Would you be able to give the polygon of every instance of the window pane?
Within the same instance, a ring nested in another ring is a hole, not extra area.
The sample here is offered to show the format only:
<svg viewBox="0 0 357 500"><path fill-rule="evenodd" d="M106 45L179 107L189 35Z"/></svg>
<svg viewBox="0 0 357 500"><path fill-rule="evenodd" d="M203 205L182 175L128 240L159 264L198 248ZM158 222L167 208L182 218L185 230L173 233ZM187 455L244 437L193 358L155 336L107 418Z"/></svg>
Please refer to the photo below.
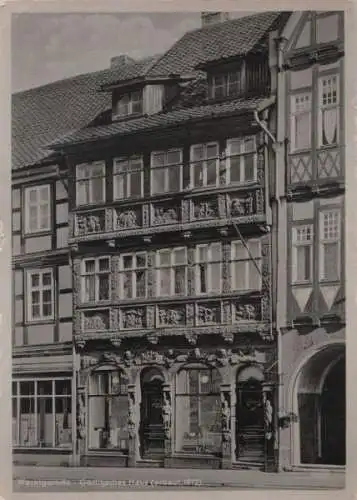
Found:
<svg viewBox="0 0 357 500"><path fill-rule="evenodd" d="M71 403L71 398L67 397L62 397L60 398L56 398L55 403L55 446L62 448L72 448L72 426Z"/></svg>
<svg viewBox="0 0 357 500"><path fill-rule="evenodd" d="M99 260L99 271L105 271L109 270L109 259L107 258L102 258L100 259Z"/></svg>
<svg viewBox="0 0 357 500"><path fill-rule="evenodd" d="M33 305L38 304L39 304L40 300L40 293L39 291L35 291L31 293L31 297L32 303Z"/></svg>
<svg viewBox="0 0 357 500"><path fill-rule="evenodd" d="M233 288L239 290L241 290L246 288L246 276L245 278L246 270L246 263L244 262L234 262L233 265Z"/></svg>
<svg viewBox="0 0 357 500"><path fill-rule="evenodd" d="M199 264L197 269L198 271L198 293L207 293L207 283L208 279L207 272L207 264Z"/></svg>
<svg viewBox="0 0 357 500"><path fill-rule="evenodd" d="M14 398L12 400L12 444L14 445L18 443L17 426L17 412L18 400Z"/></svg>
<svg viewBox="0 0 357 500"><path fill-rule="evenodd" d="M32 319L36 319L40 317L41 316L40 311L40 306L38 305L32 305L31 313L32 315Z"/></svg>
<svg viewBox="0 0 357 500"><path fill-rule="evenodd" d="M179 164L181 161L181 152L179 151L169 151L167 155L167 163L170 164Z"/></svg>
<svg viewBox="0 0 357 500"><path fill-rule="evenodd" d="M141 195L141 173L139 172L134 172L130 174L132 176L130 177L131 183L131 196L140 197Z"/></svg>
<svg viewBox="0 0 357 500"><path fill-rule="evenodd" d="M324 279L334 281L339 279L338 270L338 243L336 242L334 243L325 243L323 247L324 249Z"/></svg>
<svg viewBox="0 0 357 500"><path fill-rule="evenodd" d="M53 438L54 424L52 404L52 398L38 398L37 403L37 433L39 445L45 447L54 447Z"/></svg>
<svg viewBox="0 0 357 500"><path fill-rule="evenodd" d="M39 275L37 272L36 274L32 274L31 277L31 286L32 288L40 286L39 285L39 279L40 281Z"/></svg>
<svg viewBox="0 0 357 500"><path fill-rule="evenodd" d="M203 246L205 247L199 247L198 250L198 256L199 262L207 262L208 260L208 250L207 246Z"/></svg>
<svg viewBox="0 0 357 500"><path fill-rule="evenodd" d="M202 163L195 163L192 165L193 171L193 180L194 186L199 187L204 185L204 164Z"/></svg>
<svg viewBox="0 0 357 500"><path fill-rule="evenodd" d="M168 189L170 192L177 191L179 190L181 186L180 177L180 167L176 166L175 167L171 167L167 169L168 181Z"/></svg>
<svg viewBox="0 0 357 500"><path fill-rule="evenodd" d="M71 393L71 380L55 380L55 394L58 395L70 395Z"/></svg>
<svg viewBox="0 0 357 500"><path fill-rule="evenodd" d="M49 303L44 303L43 306L43 315L44 317L48 317L52 316L52 304L51 302Z"/></svg>
<svg viewBox="0 0 357 500"><path fill-rule="evenodd" d="M256 290L260 289L260 281L261 279L260 274L255 264L251 261L249 263L249 283L248 285L249 289ZM259 262L257 262L258 267L259 266Z"/></svg>
<svg viewBox="0 0 357 500"><path fill-rule="evenodd" d="M52 395L53 391L52 382L52 380L48 380L44 381L39 381L38 383L38 387L37 391L39 395Z"/></svg>
<svg viewBox="0 0 357 500"><path fill-rule="evenodd" d="M146 293L145 294L146 286L146 271L137 271L136 274L136 296L139 297L145 297Z"/></svg>
<svg viewBox="0 0 357 500"><path fill-rule="evenodd" d="M154 153L152 156L152 163L153 167L161 167L165 165L165 153L163 152L159 152L161 153Z"/></svg>
<svg viewBox="0 0 357 500"><path fill-rule="evenodd" d="M217 158L218 154L218 144L209 144L207 147L207 158Z"/></svg>
<svg viewBox="0 0 357 500"><path fill-rule="evenodd" d="M92 186L92 200L90 200L94 203L104 201L103 178L96 178L91 180Z"/></svg>
<svg viewBox="0 0 357 500"><path fill-rule="evenodd" d="M109 298L109 276L107 275L101 275L98 277L99 283L99 300L108 300Z"/></svg>
<svg viewBox="0 0 357 500"><path fill-rule="evenodd" d="M37 202L37 198L38 198L37 194L37 190L35 189L31 189L27 192L29 193L28 196L29 202L32 204L36 204Z"/></svg>
<svg viewBox="0 0 357 500"><path fill-rule="evenodd" d="M159 277L160 295L170 295L171 293L171 273L170 269L160 269L159 273Z"/></svg>
<svg viewBox="0 0 357 500"><path fill-rule="evenodd" d="M326 109L322 110L322 145L328 145L337 143L337 132L338 116L339 108L335 107L331 109Z"/></svg>
<svg viewBox="0 0 357 500"><path fill-rule="evenodd" d="M174 263L177 264L185 264L186 262L186 250L184 249L178 249L173 252L174 258Z"/></svg>
<svg viewBox="0 0 357 500"><path fill-rule="evenodd" d="M159 253L159 265L161 266L165 266L170 265L171 261L171 252L169 251L163 251Z"/></svg>
<svg viewBox="0 0 357 500"><path fill-rule="evenodd" d="M124 298L131 298L133 297L132 280L132 272L126 272L122 274L122 278L123 282L122 283Z"/></svg>
<svg viewBox="0 0 357 500"><path fill-rule="evenodd" d="M22 398L20 401L20 431L19 442L20 446L37 446L36 435L36 420L34 400L33 398Z"/></svg>
<svg viewBox="0 0 357 500"><path fill-rule="evenodd" d="M52 274L51 272L47 272L42 274L42 282L43 286L51 286L52 282Z"/></svg>
<svg viewBox="0 0 357 500"><path fill-rule="evenodd" d="M248 154L244 156L245 176L245 181L251 181L255 180L254 163L255 154Z"/></svg>
<svg viewBox="0 0 357 500"><path fill-rule="evenodd" d="M117 199L121 199L125 197L127 192L127 176L121 175L115 175L114 178L114 198Z"/></svg>
<svg viewBox="0 0 357 500"><path fill-rule="evenodd" d="M186 283L185 276L186 278L185 268L183 267L176 267L174 271L175 271L175 294L185 294L186 292Z"/></svg>
<svg viewBox="0 0 357 500"><path fill-rule="evenodd" d="M137 254L136 259L136 267L146 267L146 256L145 254L139 255L141 254Z"/></svg>
<svg viewBox="0 0 357 500"><path fill-rule="evenodd" d="M23 381L25 382L20 382L20 395L33 395L34 393L34 382L32 381Z"/></svg>
<svg viewBox="0 0 357 500"><path fill-rule="evenodd" d="M216 160L208 160L207 163L207 185L216 185L217 181L217 164Z"/></svg>
<svg viewBox="0 0 357 500"><path fill-rule="evenodd" d="M95 301L95 277L96 276L92 275L90 276L86 276L85 279L85 301Z"/></svg>
<svg viewBox="0 0 357 500"><path fill-rule="evenodd" d="M165 191L165 169L163 168L160 168L152 170L152 179L153 183L152 190L153 193L164 193Z"/></svg>
<svg viewBox="0 0 357 500"><path fill-rule="evenodd" d="M204 149L203 145L192 146L192 158L194 161L198 161L204 158Z"/></svg>
<svg viewBox="0 0 357 500"><path fill-rule="evenodd" d="M211 244L210 248L211 252L211 261L221 261L221 244L219 243L214 243L216 244Z"/></svg>
<svg viewBox="0 0 357 500"><path fill-rule="evenodd" d="M242 182L241 171L241 158L240 156L230 157L230 178L231 182Z"/></svg>
<svg viewBox="0 0 357 500"><path fill-rule="evenodd" d="M296 267L297 265L296 273L298 281L303 281L310 280L312 276L311 275L311 253L312 247L309 245L299 246L296 248L297 254L297 258Z"/></svg>
<svg viewBox="0 0 357 500"><path fill-rule="evenodd" d="M143 109L142 101L140 100L138 101L133 101L132 104L132 113L136 113L141 114Z"/></svg>
<svg viewBox="0 0 357 500"><path fill-rule="evenodd" d="M133 257L130 255L128 255L123 257L123 265L124 269L129 269L133 267Z"/></svg>
<svg viewBox="0 0 357 500"><path fill-rule="evenodd" d="M302 113L296 116L295 144L297 149L305 149L310 147L311 141L311 130L310 126L311 120L311 116L310 112L305 112L307 113Z"/></svg>
<svg viewBox="0 0 357 500"><path fill-rule="evenodd" d="M221 278L220 267L221 267L220 263L214 263L216 264L211 264L211 290L209 291L216 292L220 292L221 290Z"/></svg>

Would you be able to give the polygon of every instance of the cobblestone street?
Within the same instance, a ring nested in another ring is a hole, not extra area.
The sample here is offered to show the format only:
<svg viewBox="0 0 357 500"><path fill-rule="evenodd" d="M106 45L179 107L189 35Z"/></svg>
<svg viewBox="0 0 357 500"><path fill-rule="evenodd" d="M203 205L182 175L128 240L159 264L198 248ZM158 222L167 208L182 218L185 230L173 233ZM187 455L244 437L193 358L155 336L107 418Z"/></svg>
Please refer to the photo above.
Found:
<svg viewBox="0 0 357 500"><path fill-rule="evenodd" d="M103 467L79 468L37 467L15 466L13 472L14 478L13 487L15 492L23 492L40 491L53 492L57 491L130 490L181 489L219 488L264 489L340 489L345 487L345 476L343 472L314 471L284 472L277 474L250 470L170 469L140 468L135 469L125 468L111 468Z"/></svg>

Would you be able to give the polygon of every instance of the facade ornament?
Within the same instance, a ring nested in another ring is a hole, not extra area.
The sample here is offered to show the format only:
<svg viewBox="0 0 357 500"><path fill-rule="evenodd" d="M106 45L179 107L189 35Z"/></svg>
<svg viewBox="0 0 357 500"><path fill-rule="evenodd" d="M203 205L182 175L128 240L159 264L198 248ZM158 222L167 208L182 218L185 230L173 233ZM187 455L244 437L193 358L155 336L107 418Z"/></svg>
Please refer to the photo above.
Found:
<svg viewBox="0 0 357 500"><path fill-rule="evenodd" d="M143 323L144 311L143 309L131 309L129 310L123 311L123 327L126 329L133 329L143 327Z"/></svg>
<svg viewBox="0 0 357 500"><path fill-rule="evenodd" d="M196 345L197 341L197 336L194 332L190 331L186 331L185 333L185 337L188 342L192 345Z"/></svg>
<svg viewBox="0 0 357 500"><path fill-rule="evenodd" d="M84 349L86 345L86 340L84 339L76 339L76 343L77 347L81 350L85 350Z"/></svg>
<svg viewBox="0 0 357 500"><path fill-rule="evenodd" d="M105 330L108 328L109 324L109 316L108 311L99 312L99 311L94 313L91 311L90 315L85 313L83 317L84 321L84 330Z"/></svg>
<svg viewBox="0 0 357 500"><path fill-rule="evenodd" d="M156 351L151 350L148 350L141 352L139 356L140 360L142 363L155 364L163 364L164 362L164 356L160 353Z"/></svg>
<svg viewBox="0 0 357 500"><path fill-rule="evenodd" d="M256 320L256 309L254 305L252 304L238 304L236 307L236 312L235 316L236 321L252 321Z"/></svg>
<svg viewBox="0 0 357 500"><path fill-rule="evenodd" d="M225 342L232 344L234 341L234 333L232 332L224 332L223 331L222 336Z"/></svg>
<svg viewBox="0 0 357 500"><path fill-rule="evenodd" d="M160 309L159 312L159 319L160 325L166 326L177 325L181 324L185 318L185 313L184 309L180 309L176 308L177 309Z"/></svg>
<svg viewBox="0 0 357 500"><path fill-rule="evenodd" d="M129 439L133 439L136 435L136 431L135 410L135 394L134 390L130 390L129 392L128 390L128 416L127 425L128 429Z"/></svg>
<svg viewBox="0 0 357 500"><path fill-rule="evenodd" d="M116 228L119 229L128 229L139 226L138 225L137 214L134 210L128 210L117 214L116 223Z"/></svg>
<svg viewBox="0 0 357 500"><path fill-rule="evenodd" d="M85 437L85 395L83 390L78 390L77 409L77 438L80 439L84 439Z"/></svg>
<svg viewBox="0 0 357 500"><path fill-rule="evenodd" d="M170 388L169 386L164 388L163 395L163 419L164 429L165 439L170 439L171 435L171 430L172 412L171 397Z"/></svg>
<svg viewBox="0 0 357 500"><path fill-rule="evenodd" d="M122 339L117 337L115 337L111 339L111 343L114 347L118 348L120 347L122 343Z"/></svg>
<svg viewBox="0 0 357 500"><path fill-rule="evenodd" d="M92 356L84 355L86 356L81 356L80 361L81 369L88 369L88 368L97 364L97 358L96 358Z"/></svg>
<svg viewBox="0 0 357 500"><path fill-rule="evenodd" d="M265 432L265 436L268 441L272 439L273 437L273 408L270 399L267 394L266 392L263 393L264 401L264 410Z"/></svg>
<svg viewBox="0 0 357 500"><path fill-rule="evenodd" d="M213 307L208 307L199 305L198 308L198 318L199 322L204 324L211 323L215 323L216 321L215 315L216 311Z"/></svg>
<svg viewBox="0 0 357 500"><path fill-rule="evenodd" d="M152 344L157 345L159 340L159 336L154 332L152 332L147 336L147 340Z"/></svg>
<svg viewBox="0 0 357 500"><path fill-rule="evenodd" d="M222 429L223 437L225 441L230 440L231 424L231 419L230 400L229 393L225 392L221 392L222 414Z"/></svg>
<svg viewBox="0 0 357 500"><path fill-rule="evenodd" d="M212 202L206 201L202 202L199 202L196 206L195 204L194 210L195 218L198 219L202 219L213 218L217 216L216 212L213 207Z"/></svg>
<svg viewBox="0 0 357 500"><path fill-rule="evenodd" d="M167 208L161 207L156 207L154 208L154 212L153 223L156 225L163 225L173 223L177 223L178 221L178 215L177 208L171 207Z"/></svg>

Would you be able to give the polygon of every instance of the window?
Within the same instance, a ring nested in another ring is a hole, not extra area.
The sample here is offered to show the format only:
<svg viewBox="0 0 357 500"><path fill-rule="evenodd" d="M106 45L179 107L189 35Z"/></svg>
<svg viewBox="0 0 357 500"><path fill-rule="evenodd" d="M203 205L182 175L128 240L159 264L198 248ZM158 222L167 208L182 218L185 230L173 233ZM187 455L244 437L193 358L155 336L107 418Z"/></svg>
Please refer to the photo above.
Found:
<svg viewBox="0 0 357 500"><path fill-rule="evenodd" d="M82 261L82 298L83 302L96 302L98 301L109 300L110 280L110 261L109 257L96 258L86 259Z"/></svg>
<svg viewBox="0 0 357 500"><path fill-rule="evenodd" d="M34 233L44 231L49 231L51 228L51 216L50 193L50 185L44 185L28 188L25 191L25 221L26 233Z"/></svg>
<svg viewBox="0 0 357 500"><path fill-rule="evenodd" d="M212 243L210 244L196 246L196 294L203 294L212 292L221 293L221 243Z"/></svg>
<svg viewBox="0 0 357 500"><path fill-rule="evenodd" d="M141 156L134 156L129 158L119 158L114 160L114 166L113 170L114 180L114 200L132 198L138 198L143 196L143 161Z"/></svg>
<svg viewBox="0 0 357 500"><path fill-rule="evenodd" d="M176 379L176 436L175 443L177 452L208 454L220 453L221 449L221 411L220 390L221 378L217 369L202 368L197 368L185 369L179 372Z"/></svg>
<svg viewBox="0 0 357 500"><path fill-rule="evenodd" d="M182 150L178 149L158 152L153 152L151 156L151 190L152 194L156 194L179 191L182 189Z"/></svg>
<svg viewBox="0 0 357 500"><path fill-rule="evenodd" d="M311 147L311 93L293 95L291 98L291 109L292 113L291 118L291 151L307 149Z"/></svg>
<svg viewBox="0 0 357 500"><path fill-rule="evenodd" d="M128 432L127 423L129 406L128 405L128 396L127 392L128 380L122 372L114 371L100 371L94 372L90 378L88 402L89 406L89 447L93 449L117 449L124 452L128 451Z"/></svg>
<svg viewBox="0 0 357 500"><path fill-rule="evenodd" d="M227 156L228 179L228 183L242 183L256 180L257 176L257 167L256 144L255 137L244 137L246 138L233 139L227 140L228 158Z"/></svg>
<svg viewBox="0 0 357 500"><path fill-rule="evenodd" d="M102 162L98 162L94 163L77 165L76 175L76 182L77 190L76 188L77 205L82 205L98 203L105 201L105 164Z"/></svg>
<svg viewBox="0 0 357 500"><path fill-rule="evenodd" d="M302 225L293 228L293 236L292 240L293 246L292 253L292 279L293 283L298 283L311 282L313 277L313 225Z"/></svg>
<svg viewBox="0 0 357 500"><path fill-rule="evenodd" d="M320 213L320 279L328 281L337 281L340 277L340 243L341 239L340 228L340 210L328 210Z"/></svg>
<svg viewBox="0 0 357 500"><path fill-rule="evenodd" d="M37 380L30 380L14 381L12 385L12 427L13 431L12 436L14 446L28 447L67 448L72 448L71 388L71 379L39 379Z"/></svg>
<svg viewBox="0 0 357 500"><path fill-rule="evenodd" d="M134 254L122 255L120 259L120 299L139 298L147 297L147 257L146 252Z"/></svg>
<svg viewBox="0 0 357 500"><path fill-rule="evenodd" d="M236 71L223 74L215 75L210 79L209 93L210 97L217 99L231 96L235 96L242 92L241 71Z"/></svg>
<svg viewBox="0 0 357 500"><path fill-rule="evenodd" d="M330 75L326 76L320 77L319 82L319 128L318 126L319 134L319 146L326 146L336 144L338 143L339 115L339 94L338 75Z"/></svg>
<svg viewBox="0 0 357 500"><path fill-rule="evenodd" d="M219 183L219 148L218 143L209 143L207 144L200 144L191 146L191 187L217 186Z"/></svg>
<svg viewBox="0 0 357 500"><path fill-rule="evenodd" d="M187 287L187 259L186 248L177 248L171 249L160 250L157 254L157 276L158 296L166 296L185 295Z"/></svg>
<svg viewBox="0 0 357 500"><path fill-rule="evenodd" d="M121 96L118 100L113 114L113 118L120 117L124 117L129 116L135 114L143 114L143 92L140 90L134 92L128 93Z"/></svg>
<svg viewBox="0 0 357 500"><path fill-rule="evenodd" d="M52 269L44 269L40 270L28 271L27 276L28 315L28 321L37 321L49 319L53 319L54 315L54 292L53 273Z"/></svg>
<svg viewBox="0 0 357 500"><path fill-rule="evenodd" d="M250 252L248 252L242 241L232 242L231 249L232 283L232 289L244 291L247 290L259 290L261 287L261 274L258 270L261 270L261 247L259 239L245 242Z"/></svg>

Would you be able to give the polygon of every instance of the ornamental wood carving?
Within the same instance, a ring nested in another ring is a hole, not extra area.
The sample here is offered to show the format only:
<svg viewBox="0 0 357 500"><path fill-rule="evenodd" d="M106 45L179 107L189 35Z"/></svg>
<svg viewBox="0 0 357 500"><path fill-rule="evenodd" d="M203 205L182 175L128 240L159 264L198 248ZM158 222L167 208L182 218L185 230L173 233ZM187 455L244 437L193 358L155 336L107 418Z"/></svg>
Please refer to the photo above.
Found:
<svg viewBox="0 0 357 500"><path fill-rule="evenodd" d="M81 236L103 232L105 231L105 220L106 222L105 210L100 211L76 214L76 235Z"/></svg>

